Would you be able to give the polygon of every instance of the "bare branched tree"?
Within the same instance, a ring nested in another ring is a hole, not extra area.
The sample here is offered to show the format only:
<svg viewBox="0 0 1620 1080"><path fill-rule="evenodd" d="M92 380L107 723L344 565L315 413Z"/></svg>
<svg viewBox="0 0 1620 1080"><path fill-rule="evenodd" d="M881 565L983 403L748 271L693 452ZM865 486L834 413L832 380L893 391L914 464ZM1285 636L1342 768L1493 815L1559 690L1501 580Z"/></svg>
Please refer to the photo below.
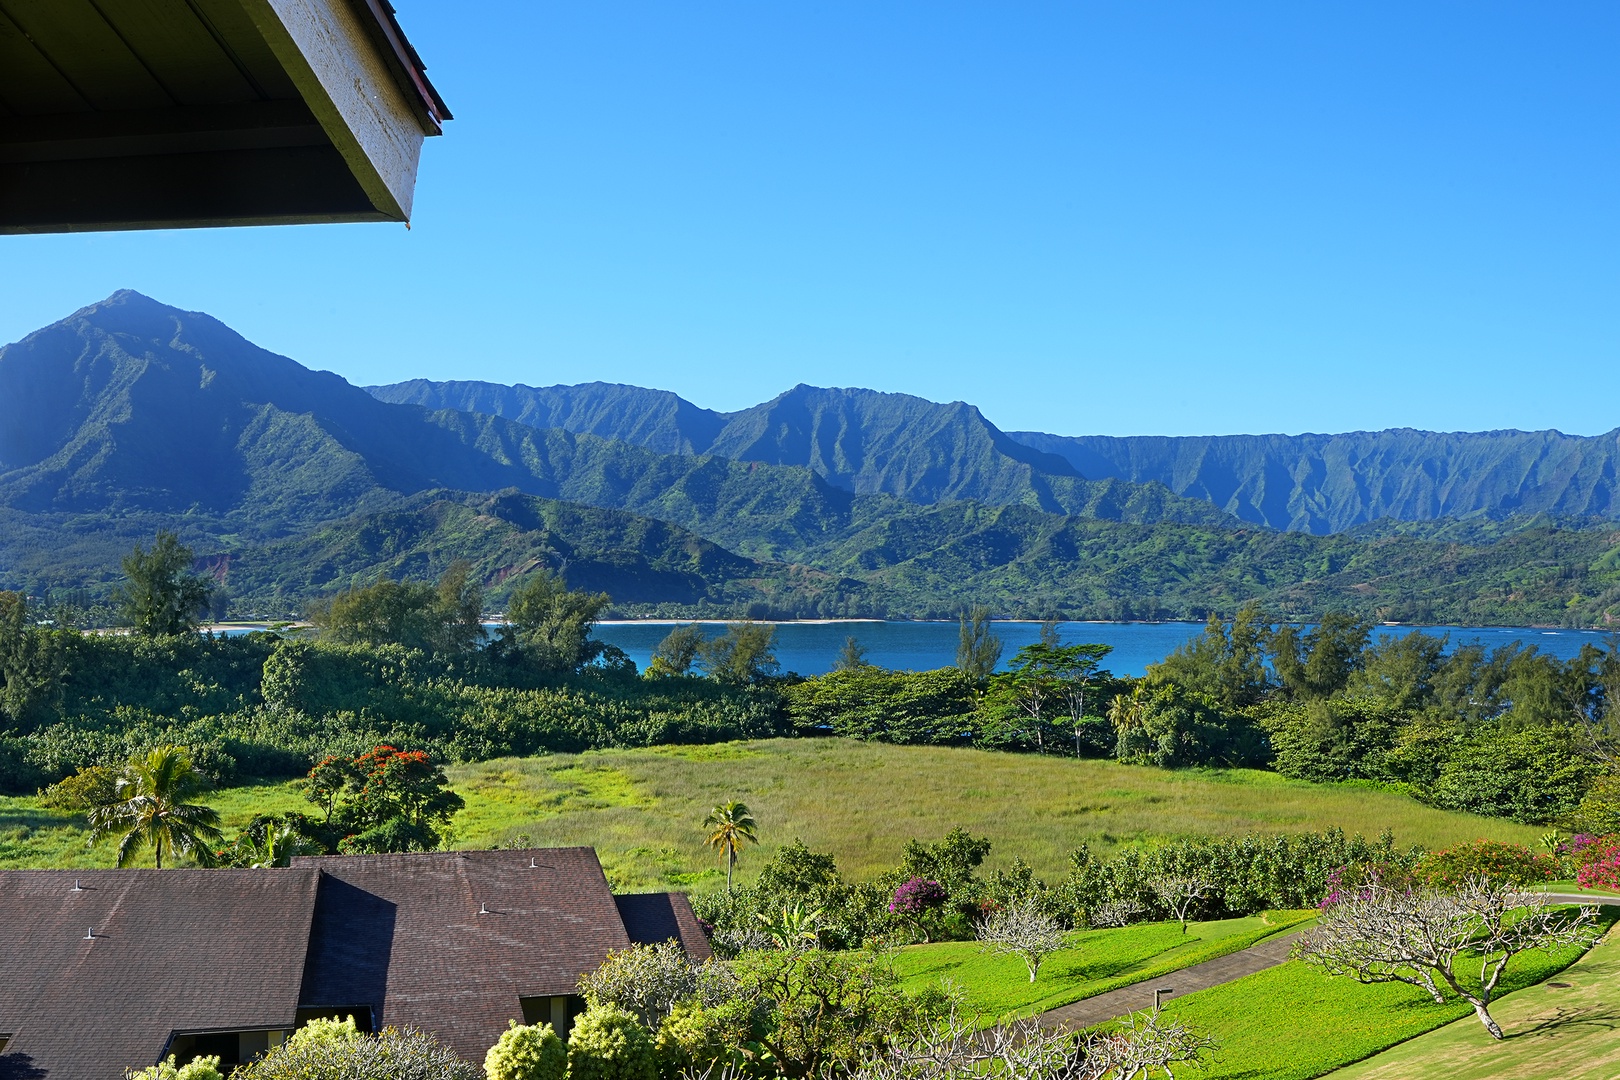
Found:
<svg viewBox="0 0 1620 1080"><path fill-rule="evenodd" d="M1511 957L1527 951L1569 945L1589 946L1596 939L1595 908L1583 907L1574 912L1551 903L1543 893L1523 893L1479 875L1452 889L1390 887L1373 880L1324 911L1316 928L1304 934L1294 946L1294 955L1335 975L1352 976L1364 983L1401 982L1424 989L1437 1003L1446 1000L1440 983L1471 1005L1493 1039L1504 1035L1488 1009L1505 968ZM1479 962L1478 985L1463 981L1458 968Z"/></svg>
<svg viewBox="0 0 1620 1080"><path fill-rule="evenodd" d="M1147 880L1148 886L1160 902L1174 914L1181 924L1182 932L1186 933L1191 912L1199 902L1216 894L1219 888L1212 879L1201 872L1194 871L1189 873L1159 873L1151 875Z"/></svg>
<svg viewBox="0 0 1620 1080"><path fill-rule="evenodd" d="M1133 899L1108 900L1087 910L1087 921L1091 927L1099 929L1127 926L1136 921L1148 912L1144 906Z"/></svg>
<svg viewBox="0 0 1620 1080"><path fill-rule="evenodd" d="M849 1080L1134 1080L1159 1070L1170 1076L1169 1065L1196 1059L1214 1044L1179 1022L1167 1022L1157 1013L1132 1015L1129 1027L1122 1026L1105 1035L1080 1033L1044 1026L1032 1018L984 1029L953 1006L943 1022L890 1045L881 1053L866 1058Z"/></svg>
<svg viewBox="0 0 1620 1080"><path fill-rule="evenodd" d="M979 925L977 937L986 950L999 954L1018 955L1027 965L1030 983L1036 981L1040 966L1047 956L1066 946L1066 935L1058 921L1042 909L1037 898L1027 897L1007 904L986 917Z"/></svg>
<svg viewBox="0 0 1620 1080"><path fill-rule="evenodd" d="M1158 1009L1130 1014L1130 1027L1121 1027L1105 1035L1092 1037L1089 1046L1092 1058L1103 1070L1098 1074L1120 1080L1151 1077L1158 1072L1173 1080L1172 1065L1198 1059L1215 1048L1214 1040L1199 1033L1181 1021L1168 1020Z"/></svg>

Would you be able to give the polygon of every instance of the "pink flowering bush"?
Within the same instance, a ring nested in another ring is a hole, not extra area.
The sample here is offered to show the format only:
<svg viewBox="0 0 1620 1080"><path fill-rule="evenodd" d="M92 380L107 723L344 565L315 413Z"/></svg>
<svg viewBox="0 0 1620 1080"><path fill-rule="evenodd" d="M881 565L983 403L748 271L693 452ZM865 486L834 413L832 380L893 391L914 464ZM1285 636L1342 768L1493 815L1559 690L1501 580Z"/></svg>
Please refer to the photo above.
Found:
<svg viewBox="0 0 1620 1080"><path fill-rule="evenodd" d="M1482 839L1427 854L1419 864L1418 875L1426 884L1441 888L1456 888L1468 879L1482 877L1496 883L1525 886L1558 880L1561 868L1559 861L1551 855L1534 852L1522 845Z"/></svg>
<svg viewBox="0 0 1620 1080"><path fill-rule="evenodd" d="M943 886L937 881L914 877L899 886L888 906L889 912L903 916L919 916L929 911L943 906L947 897Z"/></svg>
<svg viewBox="0 0 1620 1080"><path fill-rule="evenodd" d="M1578 885L1584 888L1601 888L1620 889L1620 834L1600 837L1577 836L1570 843L1570 853L1577 866L1576 880Z"/></svg>
<svg viewBox="0 0 1620 1080"><path fill-rule="evenodd" d="M925 940L929 937L925 921L929 914L944 907L947 899L946 891L940 882L919 877L913 877L898 887L888 905L888 911L914 926Z"/></svg>

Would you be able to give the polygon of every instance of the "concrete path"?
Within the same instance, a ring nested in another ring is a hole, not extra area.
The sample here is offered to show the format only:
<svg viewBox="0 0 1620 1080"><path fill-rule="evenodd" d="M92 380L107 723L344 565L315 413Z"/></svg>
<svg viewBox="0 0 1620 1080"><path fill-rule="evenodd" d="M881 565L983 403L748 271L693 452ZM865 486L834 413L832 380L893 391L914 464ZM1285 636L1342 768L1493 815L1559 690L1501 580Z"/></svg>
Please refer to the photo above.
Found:
<svg viewBox="0 0 1620 1080"><path fill-rule="evenodd" d="M1546 896L1551 900L1558 903L1593 905L1620 905L1620 896L1566 893L1547 893Z"/></svg>
<svg viewBox="0 0 1620 1080"><path fill-rule="evenodd" d="M1175 972L1091 997L1040 1014L1039 1019L1043 1026L1081 1030L1134 1012L1153 1008L1155 988L1173 988L1174 993L1163 995L1166 1000L1234 980L1280 964L1286 960L1298 933L1292 933L1268 939L1248 948L1187 967Z"/></svg>

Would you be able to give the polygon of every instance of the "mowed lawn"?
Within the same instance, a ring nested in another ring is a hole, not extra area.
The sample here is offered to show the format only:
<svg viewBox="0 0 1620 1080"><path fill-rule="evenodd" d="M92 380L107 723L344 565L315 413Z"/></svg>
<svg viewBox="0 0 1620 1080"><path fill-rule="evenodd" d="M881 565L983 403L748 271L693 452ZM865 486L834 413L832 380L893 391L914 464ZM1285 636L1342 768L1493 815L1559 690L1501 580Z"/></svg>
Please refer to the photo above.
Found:
<svg viewBox="0 0 1620 1080"><path fill-rule="evenodd" d="M990 870L1021 858L1049 881L1065 875L1068 853L1083 842L1104 855L1131 841L1163 837L1306 831L1336 827L1373 836L1388 828L1400 843L1439 846L1482 837L1533 844L1540 830L1512 822L1430 809L1403 795L1358 787L1313 785L1254 770L1161 770L1108 762L930 747L906 747L839 739L785 739L703 746L667 747L500 760L452 767L447 771L468 805L452 824L451 846L484 847L513 843L596 846L617 888L715 888L723 879L713 854L702 846L701 820L711 807L730 798L745 800L758 822L762 845L745 849L738 871L745 882L782 846L796 839L834 854L847 877L868 877L894 866L911 838L934 839L958 825L994 841ZM0 866L109 866L110 848L86 849L82 820L41 810L33 798L0 798ZM232 788L209 796L234 831L258 812L313 811L288 781Z"/></svg>
<svg viewBox="0 0 1620 1080"><path fill-rule="evenodd" d="M1178 922L1161 922L1072 934L1070 947L1048 956L1032 984L1025 963L1018 957L988 953L976 941L914 945L899 951L895 963L907 991L916 992L944 980L961 991L968 1011L986 1022L1031 1015L1232 953L1298 926L1317 914L1313 912L1268 912L1258 916L1190 924L1185 934Z"/></svg>
<svg viewBox="0 0 1620 1080"><path fill-rule="evenodd" d="M1333 977L1299 960L1165 1003L1165 1013L1216 1039L1217 1053L1204 1065L1177 1067L1177 1077L1187 1080L1302 1080L1322 1076L1412 1038L1467 1018L1456 1026L1458 1043L1488 1046L1492 1041L1469 1005L1453 997L1437 1005L1422 990L1399 983L1363 985L1348 977ZM1583 955L1580 947L1569 947L1521 954L1510 962L1500 993L1547 994L1536 985L1560 973ZM1403 1078L1437 1076L1461 1080L1445 1066L1392 1071L1375 1075ZM1502 1068L1468 1075L1499 1077L1562 1077L1567 1074ZM1616 910L1605 909L1607 922Z"/></svg>
<svg viewBox="0 0 1620 1080"><path fill-rule="evenodd" d="M1330 1073L1331 1080L1405 1080L1410 1077L1442 1076L1449 1080L1493 1080L1500 1077L1553 1078L1560 1080L1609 1080L1620 1075L1620 938L1614 935L1553 979L1515 993L1492 1009L1507 1036L1501 1043L1491 1041L1472 1015L1401 1044L1356 1065Z"/></svg>

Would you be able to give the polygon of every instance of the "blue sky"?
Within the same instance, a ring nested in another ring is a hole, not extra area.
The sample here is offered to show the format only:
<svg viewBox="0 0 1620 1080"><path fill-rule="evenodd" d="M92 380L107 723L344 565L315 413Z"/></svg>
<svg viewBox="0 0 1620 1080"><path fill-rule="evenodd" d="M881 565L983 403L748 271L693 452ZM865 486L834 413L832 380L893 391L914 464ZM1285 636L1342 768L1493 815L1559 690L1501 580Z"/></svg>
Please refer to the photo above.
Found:
<svg viewBox="0 0 1620 1080"><path fill-rule="evenodd" d="M1547 426L1590 435L1620 423L1620 4L1452 3L716 3L652 4L395 0L403 22L458 119L425 148L413 224L0 238L0 342L14 339L122 286L216 315L265 346L364 384L419 376L543 384L601 379L665 387L712 408L740 409L797 383L862 386L976 403L1002 428L1109 434Z"/></svg>

